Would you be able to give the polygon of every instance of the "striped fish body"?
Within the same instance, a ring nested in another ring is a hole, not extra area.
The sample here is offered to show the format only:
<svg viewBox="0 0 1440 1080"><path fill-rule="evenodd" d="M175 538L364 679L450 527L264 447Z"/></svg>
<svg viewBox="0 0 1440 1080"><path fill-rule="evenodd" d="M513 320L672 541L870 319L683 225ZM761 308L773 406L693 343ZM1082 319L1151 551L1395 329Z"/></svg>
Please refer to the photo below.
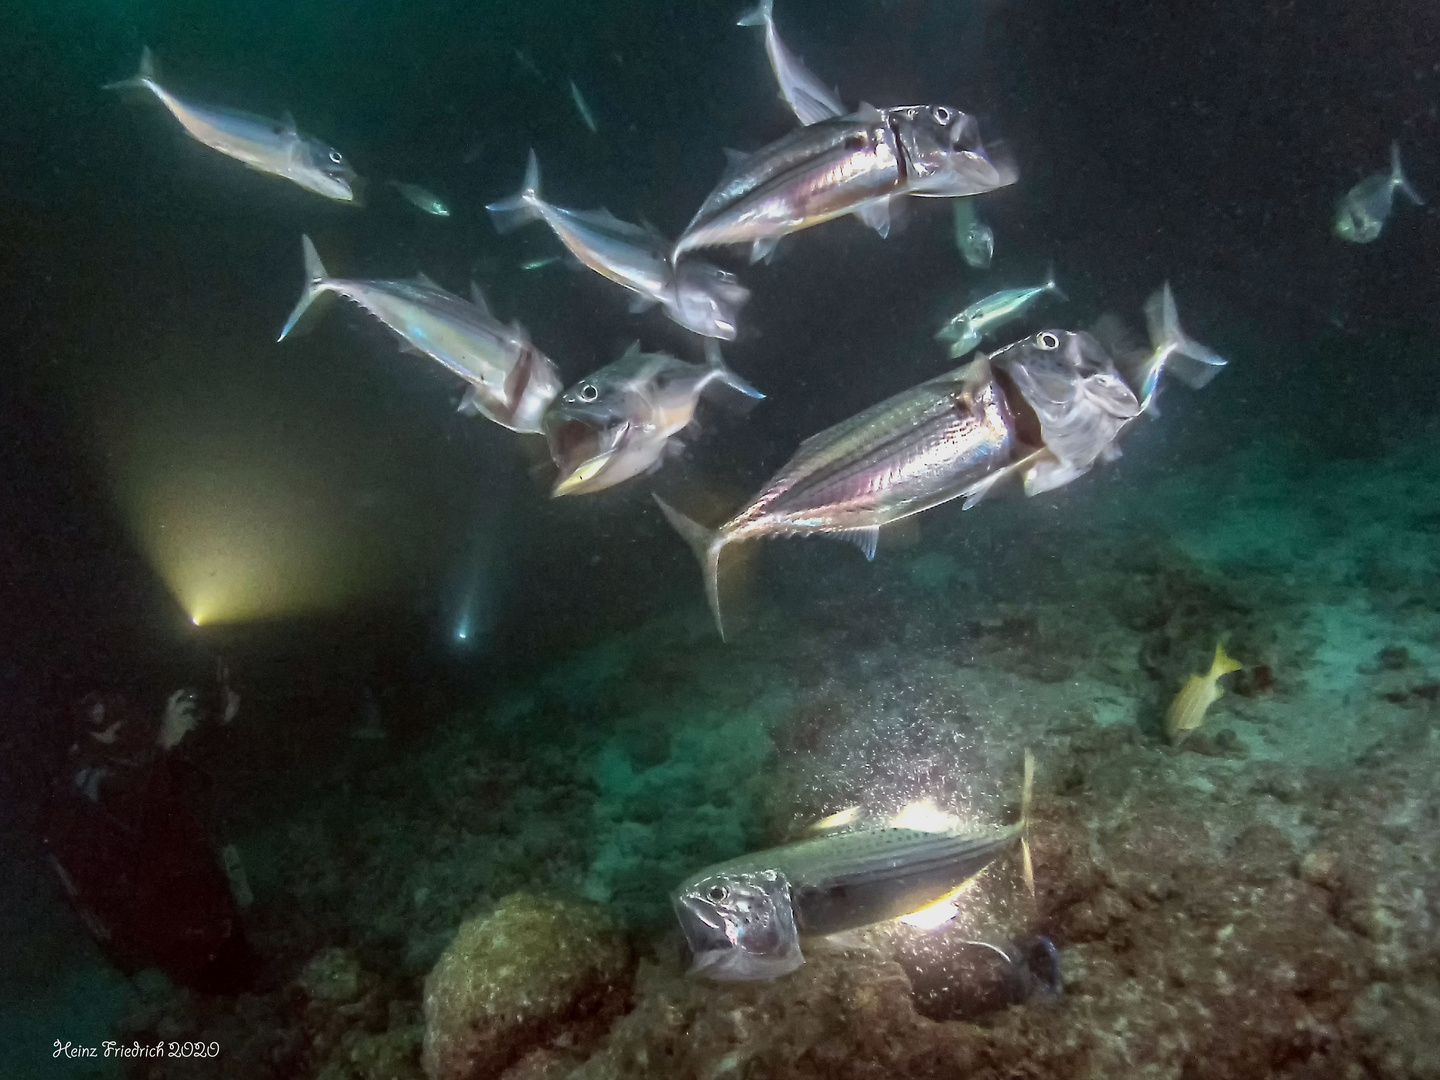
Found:
<svg viewBox="0 0 1440 1080"><path fill-rule="evenodd" d="M430 357L470 384L461 409L482 414L509 429L521 432L540 432L542 415L563 387L558 370L531 342L519 325L503 325L484 309L432 284L395 280L353 280L323 278L314 289L347 298L383 324L401 340L404 349Z"/></svg>
<svg viewBox="0 0 1440 1080"><path fill-rule="evenodd" d="M809 839L710 868L704 876L733 875L768 868L783 874L788 881L795 923L802 936L822 936L898 918L933 905L949 896L984 869L1018 840L1022 827L1018 824L988 832L956 835L903 828L868 829Z"/></svg>
<svg viewBox="0 0 1440 1080"><path fill-rule="evenodd" d="M677 242L674 254L694 249L770 239L852 213L864 204L900 192L906 178L894 132L878 110L872 113L813 123L738 161L725 175Z"/></svg>
<svg viewBox="0 0 1440 1080"><path fill-rule="evenodd" d="M972 486L1011 461L1016 446L1013 417L1001 391L989 377L988 366L981 362L950 372L897 395L806 440L753 501L718 530L726 542L755 537L856 532L875 529L964 495Z"/></svg>

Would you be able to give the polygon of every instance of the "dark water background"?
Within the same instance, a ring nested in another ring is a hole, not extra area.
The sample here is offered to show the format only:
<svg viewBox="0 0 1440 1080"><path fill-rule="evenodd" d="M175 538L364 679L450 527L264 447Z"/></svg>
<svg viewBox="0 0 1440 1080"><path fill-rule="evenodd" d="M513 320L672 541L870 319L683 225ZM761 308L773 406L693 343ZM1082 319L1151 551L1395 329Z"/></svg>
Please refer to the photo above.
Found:
<svg viewBox="0 0 1440 1080"><path fill-rule="evenodd" d="M515 269L521 258L557 250L541 228L497 238L482 207L517 187L527 146L539 152L546 195L563 206L602 206L677 234L719 174L722 147L756 148L791 128L755 32L734 28L735 3L406 0L120 3L6 1L0 8L0 323L4 327L0 477L0 772L23 821L65 736L65 708L95 684L161 696L224 648L234 657L248 709L276 738L250 764L283 784L342 743L362 684L405 703L417 730L450 704L522 677L570 648L700 597L692 559L650 506L645 485L551 503L510 433L454 414L458 387L352 313L334 315L304 342L270 345L300 290L299 234L311 233L333 272L356 277L426 274L459 291L473 273L502 315L518 317L571 380L615 357L637 335L649 347L696 351L661 315L628 316L623 293L591 274ZM1379 243L1347 246L1328 233L1334 200L1400 145L1419 191L1440 200L1440 12L1425 2L988 3L781 0L776 17L787 43L850 103L944 102L978 114L986 139L1008 142L1022 180L981 203L997 237L997 264L982 280L955 254L948 203L913 200L902 232L885 243L847 220L787 240L772 266L738 270L756 293L728 359L771 396L743 425L721 416L663 487L703 486L734 506L807 435L944 368L932 329L963 302L998 287L1037 282L1052 261L1073 304L1049 310L1057 325L1082 326L1107 309L1131 317L1163 278L1173 281L1188 330L1234 360L1230 372L1203 395L1167 394L1167 424L1127 464L1129 479L1276 434L1306 441L1323 455L1376 455L1435 413L1440 312L1436 214L1404 204ZM281 623L195 631L139 550L109 484L114 424L155 416L221 439L214 489L224 492L226 463L302 454L312 471L311 514L341 518L377 569L346 609ZM155 102L128 103L99 85L132 74L142 43L156 50L168 88L198 101L297 116L302 129L341 147L364 175L421 181L456 208L452 221L426 219L392 198L357 213L243 169L186 140ZM449 636L457 567L476 542L492 544L495 624L484 649L456 650ZM601 124L598 136L581 127L567 92L574 78Z"/></svg>

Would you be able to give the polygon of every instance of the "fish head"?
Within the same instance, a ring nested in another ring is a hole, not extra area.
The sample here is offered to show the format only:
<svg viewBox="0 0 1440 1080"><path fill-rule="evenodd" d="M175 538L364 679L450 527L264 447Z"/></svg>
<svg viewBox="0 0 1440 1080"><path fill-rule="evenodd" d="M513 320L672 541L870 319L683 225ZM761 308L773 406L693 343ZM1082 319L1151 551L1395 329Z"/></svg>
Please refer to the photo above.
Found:
<svg viewBox="0 0 1440 1080"><path fill-rule="evenodd" d="M729 341L736 338L739 311L749 299L750 292L734 275L702 261L682 259L674 270L673 302L669 309L673 319L681 325L703 336Z"/></svg>
<svg viewBox="0 0 1440 1080"><path fill-rule="evenodd" d="M317 140L305 138L303 142L302 184L317 193L339 201L359 202L361 192L358 175L341 152Z"/></svg>
<svg viewBox="0 0 1440 1080"><path fill-rule="evenodd" d="M614 485L648 467L651 461L636 461L643 456L649 409L642 396L634 391L633 380L613 366L594 373L564 391L547 412L543 424L552 457L561 472L552 493L557 496L597 491ZM664 447L662 441L654 456Z"/></svg>
<svg viewBox="0 0 1440 1080"><path fill-rule="evenodd" d="M683 885L673 896L673 905L694 959L691 971L717 980L738 981L774 978L796 970L804 962L791 902L789 881L777 869L754 872L720 872L701 876Z"/></svg>
<svg viewBox="0 0 1440 1080"><path fill-rule="evenodd" d="M918 105L889 109L886 115L905 162L908 193L921 196L956 197L977 194L1013 183L1018 175L1012 163L1005 159L987 154L979 135L978 125L973 117L957 109L942 105Z"/></svg>

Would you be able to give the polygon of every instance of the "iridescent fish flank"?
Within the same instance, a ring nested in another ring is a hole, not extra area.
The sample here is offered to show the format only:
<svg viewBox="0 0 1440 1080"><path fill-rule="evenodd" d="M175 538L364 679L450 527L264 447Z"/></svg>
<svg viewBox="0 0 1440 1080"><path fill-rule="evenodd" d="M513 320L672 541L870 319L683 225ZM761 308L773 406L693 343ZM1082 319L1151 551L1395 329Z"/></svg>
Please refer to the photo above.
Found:
<svg viewBox="0 0 1440 1080"><path fill-rule="evenodd" d="M751 155L736 158L675 245L675 256L696 248L750 243L752 261L767 257L781 237L848 214L858 214L884 235L889 229L888 200L897 196L956 197L976 194L1014 183L1017 173L1007 161L987 156L973 118L947 106L907 106L883 111L864 105L853 115L806 125Z"/></svg>
<svg viewBox="0 0 1440 1080"><path fill-rule="evenodd" d="M469 384L460 411L483 415L516 432L540 433L544 412L563 387L554 364L534 346L518 323L507 326L494 319L477 287L473 287L470 303L421 276L414 281L337 279L329 276L308 236L301 238L307 278L304 292L280 334L280 341L303 327L335 296L345 297L379 320L400 339L404 350L431 357Z"/></svg>
<svg viewBox="0 0 1440 1080"><path fill-rule="evenodd" d="M793 972L804 963L801 941L911 917L949 903L975 878L1010 849L1020 847L1025 884L1033 895L1034 879L1028 844L1034 763L1029 751L1025 752L1020 817L1013 825L979 830L907 822L902 815L867 826L843 828L708 867L679 885L671 900L693 956L692 973L727 981L771 979Z"/></svg>
<svg viewBox="0 0 1440 1080"><path fill-rule="evenodd" d="M288 113L280 122L242 111L202 105L179 98L160 85L154 59L148 47L143 49L138 74L130 79L106 85L107 90L144 90L153 94L179 122L191 138L255 170L287 179L303 188L330 199L345 202L357 202L356 174L339 151L299 132Z"/></svg>

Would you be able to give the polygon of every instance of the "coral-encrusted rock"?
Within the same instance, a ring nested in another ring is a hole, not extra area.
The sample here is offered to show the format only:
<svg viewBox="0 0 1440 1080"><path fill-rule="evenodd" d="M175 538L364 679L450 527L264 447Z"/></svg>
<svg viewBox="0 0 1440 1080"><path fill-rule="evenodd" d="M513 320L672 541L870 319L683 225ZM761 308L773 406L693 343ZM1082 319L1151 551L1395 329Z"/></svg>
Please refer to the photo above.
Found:
<svg viewBox="0 0 1440 1080"><path fill-rule="evenodd" d="M594 1042L628 1005L633 976L633 957L623 936L596 908L516 893L502 901L492 913L466 922L426 979L424 1005L426 1025L422 1064L431 1080L492 1080L531 1051L553 1045L572 1051Z"/></svg>

